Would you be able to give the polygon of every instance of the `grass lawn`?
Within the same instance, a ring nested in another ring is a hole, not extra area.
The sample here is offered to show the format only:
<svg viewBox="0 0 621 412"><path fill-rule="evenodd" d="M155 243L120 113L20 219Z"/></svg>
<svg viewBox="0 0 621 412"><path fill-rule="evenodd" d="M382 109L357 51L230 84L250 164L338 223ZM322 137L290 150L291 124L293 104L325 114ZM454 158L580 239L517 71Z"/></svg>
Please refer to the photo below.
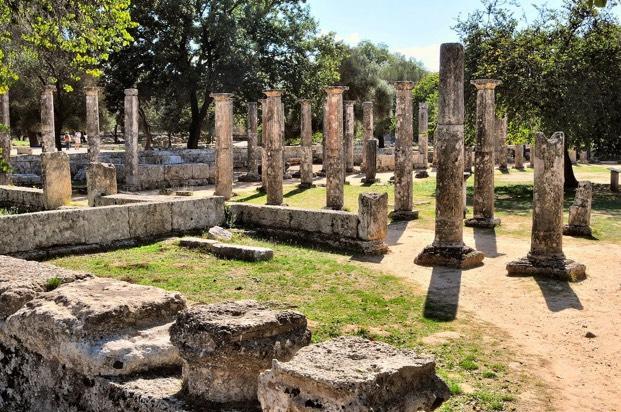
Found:
<svg viewBox="0 0 621 412"><path fill-rule="evenodd" d="M250 263L222 260L194 251L179 248L174 242L167 241L141 247L98 254L59 258L50 262L63 267L84 270L99 275L181 292L191 301L209 303L227 300L254 299L296 308L308 317L315 343L344 334L358 335L403 347L413 348L436 355L439 373L449 385L454 396L441 410L446 411L477 410L515 410L517 397L524 391L538 396L544 392L531 378L510 368L515 355L503 346L501 332L468 318L451 322L439 322L423 317L424 292L406 281L350 262L342 255L288 245L270 243L236 234L234 242L272 247L276 257L270 262ZM443 339L442 334L448 332L451 338ZM436 337L435 341L429 341L429 336Z"/></svg>

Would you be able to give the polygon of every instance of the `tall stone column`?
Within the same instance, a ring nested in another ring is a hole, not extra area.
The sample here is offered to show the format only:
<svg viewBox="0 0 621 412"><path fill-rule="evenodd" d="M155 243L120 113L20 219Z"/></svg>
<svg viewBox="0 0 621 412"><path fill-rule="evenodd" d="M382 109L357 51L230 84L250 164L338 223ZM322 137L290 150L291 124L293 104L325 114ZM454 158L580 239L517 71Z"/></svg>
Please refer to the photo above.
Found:
<svg viewBox="0 0 621 412"><path fill-rule="evenodd" d="M326 152L324 156L326 175L326 207L330 209L341 210L344 205L344 179L345 175L343 143L343 93L349 88L342 86L334 86L326 88L327 97L326 102Z"/></svg>
<svg viewBox="0 0 621 412"><path fill-rule="evenodd" d="M265 148L266 136L267 124L266 120L267 110L267 99L260 99L259 102L261 106L262 119L261 120L262 129L260 146L261 144L261 179L262 185L259 189L259 191L266 192L267 190L267 153Z"/></svg>
<svg viewBox="0 0 621 412"><path fill-rule="evenodd" d="M413 220L418 218L418 211L413 210L413 115L412 90L414 87L414 83L409 81L395 82L396 94L396 117L397 121L396 128L395 161L395 201L394 210L391 214L391 219L399 221L406 221Z"/></svg>
<svg viewBox="0 0 621 412"><path fill-rule="evenodd" d="M508 119L506 115L501 118L497 118L496 124L497 144L497 152L496 150L497 164L499 165L499 169L504 173L508 172L507 146L506 142L508 127Z"/></svg>
<svg viewBox="0 0 621 412"><path fill-rule="evenodd" d="M428 105L425 101L419 104L419 108L418 123L419 128L418 133L418 138L419 150L423 157L423 164L428 166L428 131L429 127L428 125L429 121L428 112Z"/></svg>
<svg viewBox="0 0 621 412"><path fill-rule="evenodd" d="M345 130L344 141L345 163L345 171L349 173L354 171L354 150L355 128L355 114L354 109L355 101L345 101Z"/></svg>
<svg viewBox="0 0 621 412"><path fill-rule="evenodd" d="M435 136L435 152L437 159L437 179L435 237L433 244L425 248L415 260L416 264L427 266L446 266L466 269L480 265L484 258L484 254L464 245L463 239L463 220L464 152L464 47L456 42L441 45L440 56L440 69L438 125Z"/></svg>
<svg viewBox="0 0 621 412"><path fill-rule="evenodd" d="M522 144L516 144L514 147L515 154L514 163L514 168L518 170L524 170L524 145Z"/></svg>
<svg viewBox="0 0 621 412"><path fill-rule="evenodd" d="M282 205L283 201L283 132L282 121L284 123L282 105L282 91L276 90L269 90L265 92L267 99L264 128L265 132L264 148L266 153L265 158L267 173L266 175L267 205Z"/></svg>
<svg viewBox="0 0 621 412"><path fill-rule="evenodd" d="M8 91L0 96L0 123L6 127L7 131L0 131L0 142L1 160L8 165L10 161L11 144L10 123L10 115L9 94ZM0 171L0 185L7 185L11 184L11 176L10 171L4 172Z"/></svg>
<svg viewBox="0 0 621 412"><path fill-rule="evenodd" d="M214 93L210 95L215 100L215 128L216 152L215 195L224 197L226 201L232 197L233 171L233 95L228 93Z"/></svg>
<svg viewBox="0 0 621 412"><path fill-rule="evenodd" d="M534 166L533 220L530 252L527 257L507 264L507 269L510 276L544 276L566 281L579 281L586 278L586 266L565 258L562 247L563 233L564 172L564 132L555 132L549 140L542 132L536 135L536 148L533 156Z"/></svg>
<svg viewBox="0 0 621 412"><path fill-rule="evenodd" d="M54 100L53 95L55 87L51 85L46 85L41 95L41 120L42 148L43 152L47 153L56 152L55 135L54 106Z"/></svg>
<svg viewBox="0 0 621 412"><path fill-rule="evenodd" d="M313 166L312 143L312 119L311 104L310 100L305 99L300 100L301 108L301 134L302 156L302 161L300 165L300 169L301 181L300 188L306 189L313 187Z"/></svg>
<svg viewBox="0 0 621 412"><path fill-rule="evenodd" d="M470 227L493 228L500 224L500 220L494 217L494 157L496 142L495 88L502 83L496 80L484 79L470 82L477 88L476 139L474 177L474 187L473 218L466 220L465 224Z"/></svg>
<svg viewBox="0 0 621 412"><path fill-rule="evenodd" d="M252 182L259 181L261 177L259 175L259 159L258 136L258 107L256 102L247 102L247 136L248 140L247 151L247 157L248 171L246 175L239 178L240 181Z"/></svg>
<svg viewBox="0 0 621 412"><path fill-rule="evenodd" d="M125 90L124 111L124 128L125 150L125 180L127 188L131 190L139 190L139 171L138 138L139 128L138 117L139 115L138 90L133 88Z"/></svg>
<svg viewBox="0 0 621 412"><path fill-rule="evenodd" d="M90 162L99 162L100 146L99 110L98 96L99 92L99 87L85 87L86 103L86 130L88 137L88 156Z"/></svg>
<svg viewBox="0 0 621 412"><path fill-rule="evenodd" d="M373 102L369 101L367 102L363 102L362 107L363 105L363 155L361 168L363 171L366 170L367 159L366 154L366 150L367 144L366 144L369 140L374 138L374 123Z"/></svg>

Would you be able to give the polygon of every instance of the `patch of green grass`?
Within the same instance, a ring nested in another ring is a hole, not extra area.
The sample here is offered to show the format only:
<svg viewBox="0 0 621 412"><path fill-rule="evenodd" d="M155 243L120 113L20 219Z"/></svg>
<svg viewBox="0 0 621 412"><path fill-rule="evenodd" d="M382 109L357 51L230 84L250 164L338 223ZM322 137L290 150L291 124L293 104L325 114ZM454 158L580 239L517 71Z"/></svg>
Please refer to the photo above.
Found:
<svg viewBox="0 0 621 412"><path fill-rule="evenodd" d="M468 355L467 357L462 360L459 364L459 366L463 369L467 371L471 371L479 369L479 367L477 363L476 362L476 357L473 355Z"/></svg>
<svg viewBox="0 0 621 412"><path fill-rule="evenodd" d="M46 289L47 291L51 291L59 287L61 284L62 283L60 278L56 277L51 277L53 278L49 278L46 283Z"/></svg>
<svg viewBox="0 0 621 412"><path fill-rule="evenodd" d="M473 398L477 399L486 409L496 411L501 411L505 410L505 403L514 401L515 397L511 395L500 392L485 390L479 390L473 394Z"/></svg>
<svg viewBox="0 0 621 412"><path fill-rule="evenodd" d="M28 147L30 146L30 142L27 140L17 140L15 139L11 141L11 145L14 147Z"/></svg>

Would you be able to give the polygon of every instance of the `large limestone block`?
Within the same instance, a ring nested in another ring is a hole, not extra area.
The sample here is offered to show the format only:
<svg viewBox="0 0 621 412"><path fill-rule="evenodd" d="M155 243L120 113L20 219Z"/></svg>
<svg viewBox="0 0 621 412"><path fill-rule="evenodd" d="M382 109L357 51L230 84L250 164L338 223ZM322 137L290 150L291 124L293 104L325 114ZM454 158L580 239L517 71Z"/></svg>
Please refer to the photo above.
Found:
<svg viewBox="0 0 621 412"><path fill-rule="evenodd" d="M63 152L52 152L41 154L42 182L46 209L51 210L56 209L71 202L72 191L70 165L69 156Z"/></svg>
<svg viewBox="0 0 621 412"><path fill-rule="evenodd" d="M197 230L201 230L218 225L222 225L225 221L224 202L224 197L212 197L208 198L175 201L171 204L172 210L172 230L175 232L183 232Z"/></svg>
<svg viewBox="0 0 621 412"><path fill-rule="evenodd" d="M172 208L171 203L155 203L133 204L128 206L129 222L130 233L132 238L139 238L146 239L155 237L170 233L172 230Z"/></svg>
<svg viewBox="0 0 621 412"><path fill-rule="evenodd" d="M111 206L107 207L100 207L85 209L82 214L84 223L83 244L98 244L105 245L113 243L120 240L130 239L131 235L130 228L128 224L129 218L129 208L121 206Z"/></svg>
<svg viewBox="0 0 621 412"><path fill-rule="evenodd" d="M274 311L259 303L252 301L243 301L208 305L198 305L181 312L171 330L171 340L177 346L184 361L183 370L184 385L190 396L208 402L244 405L256 403L257 397L257 378L259 374L269 368L273 359L278 359L285 362L291 359L298 350L310 342L310 332L307 328L306 318L302 314L291 311Z"/></svg>
<svg viewBox="0 0 621 412"><path fill-rule="evenodd" d="M387 215L388 203L388 193L362 193L359 197L359 214L358 237L364 240L385 240L388 229L388 219Z"/></svg>
<svg viewBox="0 0 621 412"><path fill-rule="evenodd" d="M157 288L136 285L110 279L94 278L71 283L36 297L6 320L6 331L28 349L41 355L46 359L58 362L88 376L105 375L125 375L161 367L178 365L180 361L177 350L170 342L168 335L169 324L178 312L186 307L184 298L176 293L169 293Z"/></svg>
<svg viewBox="0 0 621 412"><path fill-rule="evenodd" d="M196 180L208 180L210 177L210 169L208 164L200 163L194 163L196 164L192 164L192 178Z"/></svg>
<svg viewBox="0 0 621 412"><path fill-rule="evenodd" d="M116 168L113 164L95 163L91 163L88 167L86 172L87 180L88 205L91 207L95 206L95 199L102 196L117 194L118 190L117 189Z"/></svg>
<svg viewBox="0 0 621 412"><path fill-rule="evenodd" d="M193 164L176 164L174 165L166 165L164 169L165 180L170 182L177 181L185 181L193 179Z"/></svg>
<svg viewBox="0 0 621 412"><path fill-rule="evenodd" d="M290 362L273 361L272 368L259 376L258 395L263 411L271 412L292 411L309 412L318 410L334 412L339 411L357 412L370 411L410 412L434 410L450 397L447 386L435 375L435 363L433 358L420 356L412 351L400 350L385 344L354 337L344 337L301 349Z"/></svg>

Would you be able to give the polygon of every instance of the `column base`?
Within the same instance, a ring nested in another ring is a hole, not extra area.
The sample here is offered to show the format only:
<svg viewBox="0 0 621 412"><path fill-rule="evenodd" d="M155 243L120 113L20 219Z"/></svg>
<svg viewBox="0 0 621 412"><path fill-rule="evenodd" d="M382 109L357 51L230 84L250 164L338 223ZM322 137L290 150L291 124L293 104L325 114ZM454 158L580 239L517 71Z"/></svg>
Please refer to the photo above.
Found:
<svg viewBox="0 0 621 412"><path fill-rule="evenodd" d="M509 276L538 276L550 278L563 281L576 282L586 279L586 266L571 260L557 257L541 258L542 257L534 258L530 255L524 258L508 263L506 267Z"/></svg>
<svg viewBox="0 0 621 412"><path fill-rule="evenodd" d="M417 220L419 217L419 212L415 210L411 211L393 211L389 214L389 218L390 218L394 221L408 221Z"/></svg>
<svg viewBox="0 0 621 412"><path fill-rule="evenodd" d="M315 184L309 183L300 183L298 186L299 189L306 189L315 188L316 186Z"/></svg>
<svg viewBox="0 0 621 412"><path fill-rule="evenodd" d="M239 182L258 182L262 180L262 177L260 176L261 175L248 173L248 174L240 176L238 179Z"/></svg>
<svg viewBox="0 0 621 412"><path fill-rule="evenodd" d="M429 174L427 170L423 170L421 171L417 171L415 175L415 178L419 179L428 178L429 176Z"/></svg>
<svg viewBox="0 0 621 412"><path fill-rule="evenodd" d="M575 225L565 225L563 229L563 235L570 236L579 237L583 237L592 238L592 231L589 226Z"/></svg>
<svg viewBox="0 0 621 412"><path fill-rule="evenodd" d="M381 181L381 180L377 178L373 179L369 179L365 178L361 180L361 183L370 185L376 183L380 183Z"/></svg>
<svg viewBox="0 0 621 412"><path fill-rule="evenodd" d="M440 266L463 269L469 269L483 265L484 255L485 254L467 246L457 247L439 247L431 245L426 247L416 258L414 262L419 265L424 266Z"/></svg>
<svg viewBox="0 0 621 412"><path fill-rule="evenodd" d="M485 228L492 229L496 227L501 225L501 219L496 219L482 218L474 217L465 221L465 226L469 227L480 228Z"/></svg>

